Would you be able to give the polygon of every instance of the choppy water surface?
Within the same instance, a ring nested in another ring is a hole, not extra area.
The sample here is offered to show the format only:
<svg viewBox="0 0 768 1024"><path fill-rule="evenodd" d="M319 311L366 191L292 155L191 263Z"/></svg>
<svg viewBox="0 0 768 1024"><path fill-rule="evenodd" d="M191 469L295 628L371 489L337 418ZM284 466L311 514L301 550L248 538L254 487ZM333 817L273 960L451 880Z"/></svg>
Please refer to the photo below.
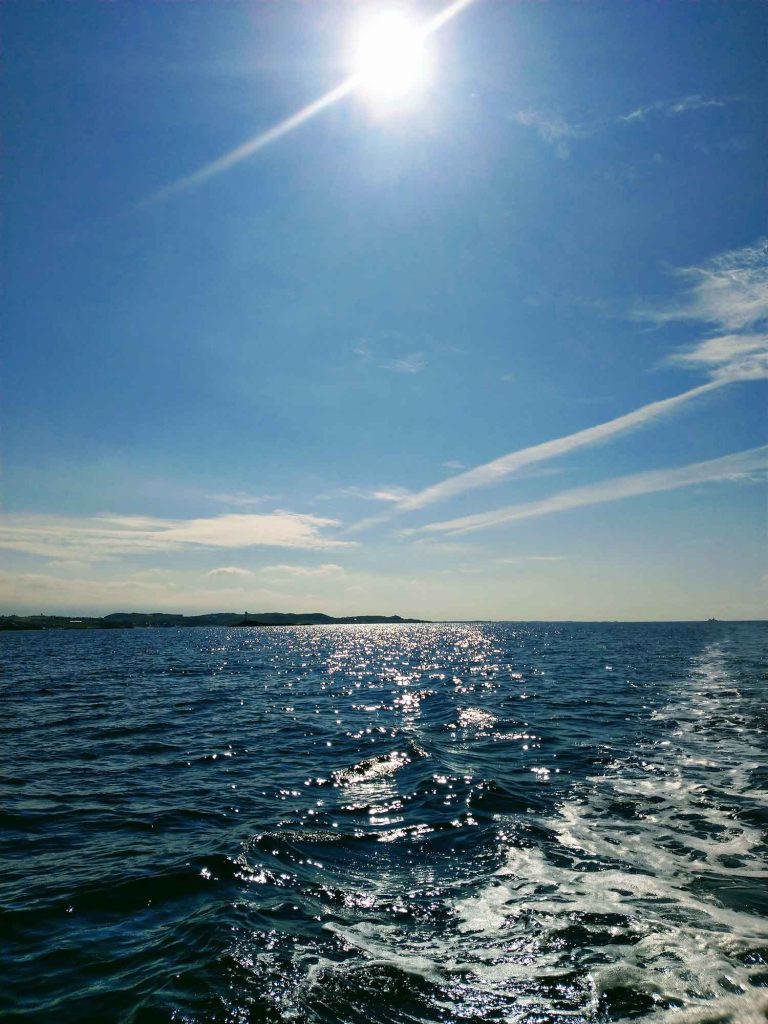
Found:
<svg viewBox="0 0 768 1024"><path fill-rule="evenodd" d="M625 1020L754 1024L768 1020L768 893L765 626L715 623L654 625L494 624L5 634L2 638L3 866L0 883L4 938L1 1009L6 1021L351 1022L596 1022Z"/></svg>

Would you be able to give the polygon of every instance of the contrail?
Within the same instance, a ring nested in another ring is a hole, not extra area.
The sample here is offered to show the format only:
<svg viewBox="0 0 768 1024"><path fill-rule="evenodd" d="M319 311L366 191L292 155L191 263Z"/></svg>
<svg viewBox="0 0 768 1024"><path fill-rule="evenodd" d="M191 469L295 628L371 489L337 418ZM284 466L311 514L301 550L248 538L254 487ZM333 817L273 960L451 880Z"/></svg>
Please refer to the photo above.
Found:
<svg viewBox="0 0 768 1024"><path fill-rule="evenodd" d="M466 491L495 484L522 468L564 455L576 449L593 446L638 429L675 411L684 404L723 386L729 381L714 380L668 398L649 403L631 412L589 428L501 456L491 461L456 475L401 499L394 508L399 511L416 510Z"/></svg>
<svg viewBox="0 0 768 1024"><path fill-rule="evenodd" d="M445 521L431 523L421 527L405 531L406 534L438 533L453 536L499 525L505 523L628 498L683 488L703 483L744 479L768 469L768 445L710 460L676 468L641 472L561 492L541 501L507 506L491 511Z"/></svg>
<svg viewBox="0 0 768 1024"><path fill-rule="evenodd" d="M566 455L575 450L605 443L613 438L634 431L675 412L687 402L696 399L730 383L729 379L718 378L666 399L655 401L611 420L552 440L514 451L408 495L397 502L382 515L365 518L352 525L347 532L356 533L387 521L395 515L417 510L471 490L494 485L524 468Z"/></svg>
<svg viewBox="0 0 768 1024"><path fill-rule="evenodd" d="M178 193L194 187L223 172L297 128L328 107L339 101L355 89L359 81L358 76L351 76L289 117L246 141L208 164L168 185L135 205L139 209L154 205ZM455 0L425 24L424 36L432 34L476 0Z"/></svg>

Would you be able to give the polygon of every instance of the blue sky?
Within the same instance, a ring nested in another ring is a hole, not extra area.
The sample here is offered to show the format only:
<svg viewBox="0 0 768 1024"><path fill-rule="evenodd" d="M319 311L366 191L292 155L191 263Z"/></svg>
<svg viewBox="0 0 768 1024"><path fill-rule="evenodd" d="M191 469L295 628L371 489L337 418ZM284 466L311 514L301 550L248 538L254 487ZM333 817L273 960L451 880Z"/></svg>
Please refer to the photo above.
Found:
<svg viewBox="0 0 768 1024"><path fill-rule="evenodd" d="M0 607L16 611L205 610L316 610L469 618L752 618L766 615L765 479L768 277L765 236L766 8L757 3L553 4L475 0L429 35L430 80L420 93L385 111L357 88L219 173L187 179L348 81L351 34L375 5L296 3L3 4L0 14L4 40L5 356L3 362L4 454ZM412 5L408 14L420 24L436 16L441 5Z"/></svg>

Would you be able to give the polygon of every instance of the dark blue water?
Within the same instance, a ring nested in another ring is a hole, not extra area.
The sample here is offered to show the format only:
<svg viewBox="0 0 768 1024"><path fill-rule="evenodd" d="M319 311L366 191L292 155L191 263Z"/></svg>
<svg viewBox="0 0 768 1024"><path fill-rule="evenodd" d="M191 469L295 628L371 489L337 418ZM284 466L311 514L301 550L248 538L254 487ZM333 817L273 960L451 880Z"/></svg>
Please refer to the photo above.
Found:
<svg viewBox="0 0 768 1024"><path fill-rule="evenodd" d="M627 1020L745 1024L765 1021L768 1002L768 776L765 625L713 624L504 624L20 633L2 635L2 975L3 1021L206 1022L589 1022Z"/></svg>

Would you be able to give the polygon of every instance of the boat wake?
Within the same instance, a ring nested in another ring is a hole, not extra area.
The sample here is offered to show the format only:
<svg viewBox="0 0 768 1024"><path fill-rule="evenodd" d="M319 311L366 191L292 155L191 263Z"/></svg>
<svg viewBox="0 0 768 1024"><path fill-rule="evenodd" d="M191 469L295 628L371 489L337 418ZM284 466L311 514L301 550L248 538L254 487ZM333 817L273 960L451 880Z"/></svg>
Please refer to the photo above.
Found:
<svg viewBox="0 0 768 1024"><path fill-rule="evenodd" d="M359 957L314 966L312 982L327 981L328 972L391 969L419 977L428 987L422 996L426 1020L441 1007L452 1006L460 1019L497 1014L512 1022L619 1019L629 1016L672 1024L764 1024L768 1016L768 935L764 823L768 810L764 754L749 723L753 712L731 679L723 652L713 645L695 661L690 679L664 708L651 715L652 733L569 791L554 813L532 821L507 849L502 866L469 893L448 898L441 930L431 920L405 928L373 921L325 926Z"/></svg>

